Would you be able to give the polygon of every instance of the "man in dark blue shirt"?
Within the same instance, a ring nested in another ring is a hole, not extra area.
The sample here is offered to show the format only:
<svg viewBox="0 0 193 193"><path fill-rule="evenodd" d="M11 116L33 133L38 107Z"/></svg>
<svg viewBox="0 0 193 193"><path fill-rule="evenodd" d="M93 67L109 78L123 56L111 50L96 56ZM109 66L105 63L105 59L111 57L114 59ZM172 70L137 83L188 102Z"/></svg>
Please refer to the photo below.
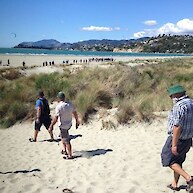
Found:
<svg viewBox="0 0 193 193"><path fill-rule="evenodd" d="M35 125L34 138L29 140L32 142L36 142L37 140L38 134L43 123L44 127L45 126L49 133L51 138L51 141L53 141L53 134L52 130L48 130L51 123L50 110L49 105L47 100L44 96L44 95L43 91L39 91L38 94L38 100L36 102L36 116Z"/></svg>

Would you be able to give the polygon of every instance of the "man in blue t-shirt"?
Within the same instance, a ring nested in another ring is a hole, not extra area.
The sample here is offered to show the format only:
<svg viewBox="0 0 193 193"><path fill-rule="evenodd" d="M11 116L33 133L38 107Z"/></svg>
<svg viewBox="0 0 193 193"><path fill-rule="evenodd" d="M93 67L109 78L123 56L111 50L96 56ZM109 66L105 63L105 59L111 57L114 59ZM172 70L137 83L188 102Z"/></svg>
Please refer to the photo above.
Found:
<svg viewBox="0 0 193 193"><path fill-rule="evenodd" d="M51 123L50 110L49 105L47 100L44 96L44 95L43 91L39 91L38 94L38 98L36 102L36 114L35 127L34 136L33 140L32 138L29 139L31 143L32 142L36 142L37 140L38 134L43 123L44 127L45 126L49 133L52 141L54 140L53 137L53 132L48 130L49 127Z"/></svg>

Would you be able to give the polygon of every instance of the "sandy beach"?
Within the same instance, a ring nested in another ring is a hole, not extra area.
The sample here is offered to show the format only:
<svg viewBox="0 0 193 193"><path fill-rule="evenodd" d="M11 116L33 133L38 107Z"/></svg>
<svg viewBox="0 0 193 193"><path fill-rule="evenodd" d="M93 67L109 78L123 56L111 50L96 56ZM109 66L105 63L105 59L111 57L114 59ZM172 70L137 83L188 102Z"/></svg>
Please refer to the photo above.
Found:
<svg viewBox="0 0 193 193"><path fill-rule="evenodd" d="M61 142L49 142L49 135L44 127L39 134L38 142L34 143L29 142L29 138L33 136L33 132L34 122L28 122L19 123L8 129L0 129L0 150L1 156L0 163L0 193L59 193L66 189L70 190L74 193L145 193L168 193L172 191L166 187L171 181L172 176L169 168L162 168L160 161L160 152L167 136L167 119L165 116L157 118L151 123L135 123L129 126L119 126L114 129L102 129L102 122L99 116L95 116L89 124L80 126L76 131L74 123L70 131L73 150L73 155L78 157L72 160L65 160L60 152L62 147ZM193 149L191 149L185 162L184 167L189 173L193 173L192 165L193 159ZM54 137L58 140L59 130L56 124L54 132ZM180 179L180 185L185 185L184 179ZM52 115L55 107L56 106L52 105ZM180 192L186 192L184 189Z"/></svg>
<svg viewBox="0 0 193 193"><path fill-rule="evenodd" d="M38 67L42 67L44 62L45 63L47 62L48 67L49 65L50 67L50 63L54 62L54 65L65 65L67 60L69 65L70 64L79 64L77 65L84 64L100 64L105 62L97 61L94 59L107 58L112 59L117 62L121 61L124 62L129 61L131 62L147 60L160 60L172 58L181 58L182 56L155 56L156 57L149 56L137 57L131 56L133 57L115 56L102 56L104 57L98 56L87 56L67 55L31 55L23 54L25 55L9 54L0 54L1 67L21 67L23 66L23 62L25 62L25 67L31 67L35 66ZM53 66L52 63L51 66ZM188 56L183 56L186 57ZM88 60L91 59L90 61Z"/></svg>
<svg viewBox="0 0 193 193"><path fill-rule="evenodd" d="M130 125L118 125L113 129L103 128L101 116L97 115L92 118L89 124L82 125L76 131L74 123L70 131L73 150L73 154L76 158L72 160L65 160L60 152L62 148L59 136L59 128L55 125L54 135L57 142L49 142L49 135L44 127L39 134L38 142L34 143L29 142L29 138L33 136L34 128L34 122L26 121L15 125L7 129L0 129L0 193L59 193L63 192L74 193L159 193L163 192L168 193L173 192L166 187L172 180L172 174L169 168L163 168L160 159L160 153L167 136L167 112L163 115L158 117L150 123L134 123ZM39 73L60 71L59 63L63 59L61 55L51 59L50 56L28 56L25 61L31 65L37 65L37 67L30 69L32 73ZM19 66L25 56L12 56L1 55L0 60L5 62L9 57L11 67L13 59L14 65ZM193 175L193 170L192 166L193 160L193 148L191 148L183 168ZM44 67L39 66L44 60L53 60L58 63L57 65ZM52 103L51 108L52 117L56 103ZM116 109L112 109L109 113L112 119ZM181 177L179 185L185 185L185 181ZM127 61L129 58L123 58L119 61ZM179 192L186 192L184 188ZM26 74L28 69L25 69Z"/></svg>
<svg viewBox="0 0 193 193"><path fill-rule="evenodd" d="M108 68L110 66L115 65L120 62L124 62L125 65L130 66L142 65L151 64L155 64L163 61L164 60L175 58L188 58L188 56L164 56L154 57L150 56L136 57L112 56L114 57L108 56L103 57L99 56L88 56L66 55L31 55L23 54L25 55L9 54L0 54L0 69L15 68L19 68L21 73L27 76L34 74L43 73L52 73L56 72L60 73L63 72L64 67L67 67L72 73L80 69L87 67L95 68L96 67ZM23 66L23 62L25 62L25 66Z"/></svg>
<svg viewBox="0 0 193 193"><path fill-rule="evenodd" d="M193 0L177 1L162 0L158 6L158 1L100 0L93 1L73 0L0 0L0 24L1 28L0 33L0 193L175 193L193 193L193 90ZM72 156L67 133L59 129L71 125L71 117L69 113L73 115L72 126L69 131ZM192 146L187 154L184 162L184 154L190 145L192 136ZM167 165L166 161L171 167L163 167L162 164ZM43 124L50 128L50 134ZM53 137L51 129L54 122ZM52 122L47 119L50 114ZM68 104L60 103L60 99ZM62 145L61 136L64 140ZM65 142L67 147L65 152ZM167 141L169 132L170 137Z"/></svg>

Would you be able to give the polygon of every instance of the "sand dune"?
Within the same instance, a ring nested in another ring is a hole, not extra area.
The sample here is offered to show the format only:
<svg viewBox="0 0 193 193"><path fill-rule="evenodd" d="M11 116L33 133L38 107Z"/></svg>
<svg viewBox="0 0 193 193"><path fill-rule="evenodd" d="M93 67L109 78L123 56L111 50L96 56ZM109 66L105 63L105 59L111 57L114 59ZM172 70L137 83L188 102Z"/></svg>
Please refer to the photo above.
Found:
<svg viewBox="0 0 193 193"><path fill-rule="evenodd" d="M75 193L139 193L172 192L165 186L170 183L172 175L168 168L162 168L160 161L160 152L166 137L166 126L167 122L166 118L161 118L156 120L150 124L142 124L136 123L129 126L120 126L114 130L101 130L102 125L100 119L95 118L90 124L81 126L77 131L74 125L70 131L72 139L73 155L78 157L73 160L64 160L60 152L62 147L60 142L48 142L49 136L44 127L39 134L38 142L34 143L30 143L27 139L33 135L33 123L29 122L20 123L6 130L0 130L0 151L1 155L0 168L0 193L57 193L66 188ZM192 163L193 163L192 148L188 155L184 168L193 174ZM59 132L56 126L54 132L57 139ZM181 179L180 183L184 185L184 180ZM185 190L180 191L185 193Z"/></svg>

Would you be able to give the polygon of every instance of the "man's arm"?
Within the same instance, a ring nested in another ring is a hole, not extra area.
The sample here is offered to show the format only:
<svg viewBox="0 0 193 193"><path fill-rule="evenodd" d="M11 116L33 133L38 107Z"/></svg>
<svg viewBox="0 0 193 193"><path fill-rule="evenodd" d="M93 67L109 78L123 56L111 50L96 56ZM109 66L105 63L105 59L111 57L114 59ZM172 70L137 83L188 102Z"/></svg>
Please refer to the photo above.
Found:
<svg viewBox="0 0 193 193"><path fill-rule="evenodd" d="M58 119L58 116L55 116L53 120L50 125L48 130L51 131L53 130L53 127L56 123Z"/></svg>
<svg viewBox="0 0 193 193"><path fill-rule="evenodd" d="M78 129L78 128L80 124L80 123L77 112L75 111L74 110L73 114L76 121L76 129Z"/></svg>
<svg viewBox="0 0 193 193"><path fill-rule="evenodd" d="M41 111L41 107L39 106L37 107L36 118L36 122L39 123L40 121Z"/></svg>
<svg viewBox="0 0 193 193"><path fill-rule="evenodd" d="M177 149L177 145L181 132L181 127L179 126L174 126L173 130L172 145L172 149L171 147L172 152L174 155L178 155Z"/></svg>

